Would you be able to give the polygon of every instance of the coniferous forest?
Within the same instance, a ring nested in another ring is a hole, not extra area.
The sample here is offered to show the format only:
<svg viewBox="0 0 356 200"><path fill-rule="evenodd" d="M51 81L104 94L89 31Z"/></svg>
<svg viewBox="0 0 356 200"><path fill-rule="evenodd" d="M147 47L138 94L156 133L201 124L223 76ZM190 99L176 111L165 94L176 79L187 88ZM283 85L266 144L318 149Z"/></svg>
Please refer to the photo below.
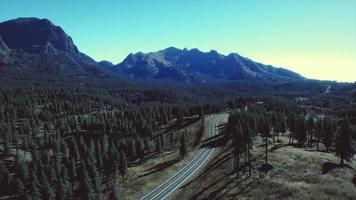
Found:
<svg viewBox="0 0 356 200"><path fill-rule="evenodd" d="M189 87L183 88L150 86L133 86L121 87L107 86L111 89L96 88L85 86L81 87L31 83L24 84L19 81L19 85L2 88L0 92L1 164L0 168L2 189L0 196L17 199L102 199L104 194L109 192L113 199L121 197L119 189L113 186L118 179L124 182L132 164L143 162L153 152L161 153L169 144L162 139L169 137L164 133L169 124L179 124L189 117L202 117L213 113L226 112L230 113L226 127L227 137L231 138L234 155L234 172L239 173L239 166L243 164L249 167L253 164L250 153L252 137L261 137L266 141L265 168L269 167L267 145L275 146L281 135L289 136L289 145L311 146L320 151L322 145L326 152L335 153L340 159L341 166L351 160L355 150L355 133L356 111L354 103L346 105L338 101L355 101L354 96L348 94L349 89L342 85L338 93L332 94L327 98L323 95L310 97L307 102L295 100L298 95L308 96L312 91L301 90L291 94L284 90L283 84L275 85L274 89L280 87L280 91L261 85L264 89L260 95L258 90L244 88L243 93L238 90L239 83L230 92L226 92L226 87L207 87L203 88ZM182 157L186 154L184 134L179 140ZM295 87L308 87L298 83ZM197 89L202 94L197 95ZM353 84L346 87L355 87Z"/></svg>

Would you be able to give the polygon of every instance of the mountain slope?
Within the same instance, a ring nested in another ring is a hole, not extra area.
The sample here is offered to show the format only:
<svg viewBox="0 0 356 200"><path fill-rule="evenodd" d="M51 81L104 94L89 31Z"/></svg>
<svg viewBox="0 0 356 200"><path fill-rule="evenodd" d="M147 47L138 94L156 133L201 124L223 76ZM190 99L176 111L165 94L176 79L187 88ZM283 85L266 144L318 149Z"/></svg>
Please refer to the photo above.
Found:
<svg viewBox="0 0 356 200"><path fill-rule="evenodd" d="M123 62L117 65L115 71L125 74L132 77L143 79L158 79L175 78L178 80L203 81L216 81L239 80L244 79L251 80L255 79L264 80L300 80L305 79L300 75L288 70L258 63L237 54L230 54L226 56L219 53L213 50L209 52L202 52L197 49L192 49L190 50L184 49L183 50L172 47L156 52L131 54L126 57ZM178 77L172 77L175 73Z"/></svg>
<svg viewBox="0 0 356 200"><path fill-rule="evenodd" d="M0 23L0 71L3 73L11 73L17 76L23 75L28 76L49 75L53 75L57 77L70 77L74 78L92 76L105 76L110 75L92 59L88 56L80 52L70 37L65 33L61 27L55 25L47 19L29 18L19 18Z"/></svg>

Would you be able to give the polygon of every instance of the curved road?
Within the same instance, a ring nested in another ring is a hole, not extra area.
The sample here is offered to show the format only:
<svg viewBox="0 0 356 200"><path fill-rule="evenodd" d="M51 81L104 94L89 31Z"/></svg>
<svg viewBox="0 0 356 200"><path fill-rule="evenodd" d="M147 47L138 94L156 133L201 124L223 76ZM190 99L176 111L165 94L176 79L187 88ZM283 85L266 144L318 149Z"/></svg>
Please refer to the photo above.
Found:
<svg viewBox="0 0 356 200"><path fill-rule="evenodd" d="M167 197L178 188L198 170L208 159L213 152L215 148L205 148L200 150L198 154L187 164L180 170L174 175L164 182L158 186L148 194L141 198L141 200L159 200L164 199ZM215 116L210 120L209 129L209 137L216 135L218 133L217 126L222 118L221 116Z"/></svg>

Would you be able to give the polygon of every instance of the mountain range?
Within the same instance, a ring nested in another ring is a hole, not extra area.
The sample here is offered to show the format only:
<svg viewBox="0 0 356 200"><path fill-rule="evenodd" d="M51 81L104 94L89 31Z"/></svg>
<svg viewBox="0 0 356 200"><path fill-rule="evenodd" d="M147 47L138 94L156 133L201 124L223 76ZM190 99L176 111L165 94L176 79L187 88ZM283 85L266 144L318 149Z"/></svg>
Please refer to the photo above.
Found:
<svg viewBox="0 0 356 200"><path fill-rule="evenodd" d="M118 75L122 75L141 80L150 80L171 81L185 83L224 82L234 80L270 80L275 81L304 80L302 76L289 70L259 63L235 53L227 55L223 55L214 50L207 52L203 52L196 49L181 49L170 47L156 52L146 53L131 53L120 63L116 65L108 61L103 61L97 62L93 59L78 50L71 37L67 35L61 27L55 25L47 19L29 18L18 18L16 19L7 21L0 23L0 71L3 73L10 73L17 74L22 73L39 75L55 75L61 77L67 77L78 78L90 76L101 77L110 77Z"/></svg>

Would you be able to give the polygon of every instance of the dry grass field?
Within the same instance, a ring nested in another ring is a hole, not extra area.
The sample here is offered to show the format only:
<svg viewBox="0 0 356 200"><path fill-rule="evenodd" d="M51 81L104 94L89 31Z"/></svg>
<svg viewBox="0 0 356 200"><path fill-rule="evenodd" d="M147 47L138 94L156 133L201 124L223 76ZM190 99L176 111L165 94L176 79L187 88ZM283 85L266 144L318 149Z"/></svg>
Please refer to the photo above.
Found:
<svg viewBox="0 0 356 200"><path fill-rule="evenodd" d="M200 173L192 180L180 188L171 199L204 199L208 200L217 199L301 199L351 199L356 199L356 186L352 183L352 179L356 176L356 159L354 158L352 163L347 163L354 169L346 168L339 169L337 168L330 170L328 173L322 174L323 165L325 162L338 163L339 159L332 153L321 152L311 149L294 147L286 145L288 140L286 137L281 137L281 143L276 145L276 148L270 148L269 153L269 163L273 165L273 169L266 174L258 172L258 167L264 163L264 153L265 147L261 138L255 138L252 152L253 156L253 163L252 176L250 177L242 170L238 177L232 173L233 161L232 155L230 149L226 146L220 147L219 152Z"/></svg>

